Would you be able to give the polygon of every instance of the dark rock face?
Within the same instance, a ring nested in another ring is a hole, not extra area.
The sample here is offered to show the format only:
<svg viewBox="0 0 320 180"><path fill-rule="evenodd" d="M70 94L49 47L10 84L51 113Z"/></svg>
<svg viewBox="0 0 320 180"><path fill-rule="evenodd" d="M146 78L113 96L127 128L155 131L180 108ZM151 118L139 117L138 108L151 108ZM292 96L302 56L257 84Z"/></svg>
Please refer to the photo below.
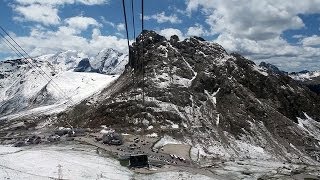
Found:
<svg viewBox="0 0 320 180"><path fill-rule="evenodd" d="M288 75L288 72L283 71L279 69L279 68L272 64L264 62L262 62L258 65L261 67L266 68L269 72L280 75Z"/></svg>
<svg viewBox="0 0 320 180"><path fill-rule="evenodd" d="M306 84L307 87L312 91L319 95L320 95L320 84Z"/></svg>
<svg viewBox="0 0 320 180"><path fill-rule="evenodd" d="M216 149L220 149L231 157L246 157L247 151L258 149L277 158L300 162L307 162L311 157L319 161L320 119L320 97L285 74L271 73L278 69L273 68L267 69L256 66L253 62L237 54L228 54L220 45L192 37L179 42L175 36L168 40L152 31L144 31L137 39L130 50L129 64L126 66L126 70L115 83L98 95L101 99L92 103L89 99L80 104L72 110L59 116L59 118L68 120L79 126L90 126L109 125L121 131L130 132L169 134L194 146L201 147L205 153L213 156L224 157ZM293 157L306 155L306 159L302 160ZM254 147L244 151L243 142L246 147ZM141 98L143 89L145 100ZM249 153L248 157L251 157L255 153ZM309 128L313 130L305 131Z"/></svg>
<svg viewBox="0 0 320 180"><path fill-rule="evenodd" d="M99 70L92 68L88 58L85 58L81 60L78 64L78 66L73 70L76 72L99 72Z"/></svg>

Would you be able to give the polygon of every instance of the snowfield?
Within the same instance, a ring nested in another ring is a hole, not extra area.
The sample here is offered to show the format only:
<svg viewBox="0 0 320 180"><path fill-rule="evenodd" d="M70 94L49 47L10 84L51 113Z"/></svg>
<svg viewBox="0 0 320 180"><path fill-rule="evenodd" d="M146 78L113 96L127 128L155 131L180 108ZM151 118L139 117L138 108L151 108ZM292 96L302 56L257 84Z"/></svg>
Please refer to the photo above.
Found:
<svg viewBox="0 0 320 180"><path fill-rule="evenodd" d="M69 107L81 102L84 99L89 97L94 94L99 92L105 88L111 83L119 77L119 75L107 75L95 73L91 73L66 71L60 74L53 78L54 82L60 87L60 89L51 82L46 85L47 89L47 94L57 100L51 104L37 107L12 114L8 116L2 117L0 119L4 119L6 118L11 119L19 117L28 115L41 114L47 114L45 115L61 112L65 110ZM26 96L30 96L30 94L34 94L37 92L31 92L25 89L26 93L22 93Z"/></svg>
<svg viewBox="0 0 320 180"><path fill-rule="evenodd" d="M312 79L320 76L320 71L315 71L311 72L302 72L294 74L290 74L289 76L294 79L298 81L303 81L310 80Z"/></svg>
<svg viewBox="0 0 320 180"><path fill-rule="evenodd" d="M0 146L0 152L2 152L0 156L0 177L7 179L23 180L24 179L79 179L77 180L86 179L128 179L134 174L126 168L121 166L118 161L112 159L99 156L93 148L78 146L71 146L41 147L36 147L20 151L18 147L14 152L12 147L4 146Z"/></svg>
<svg viewBox="0 0 320 180"><path fill-rule="evenodd" d="M20 148L5 146L0 146L0 179L7 179L21 180L30 179L36 180L53 179L75 179L80 180L97 179L118 180L141 179L145 180L150 179L179 179L183 180L194 179L211 179L211 178L203 175L184 172L161 172L147 175L134 173L127 168L120 165L119 161L107 157L103 157L98 154L95 148L90 146L78 145L71 145L45 146L39 146L20 149Z"/></svg>
<svg viewBox="0 0 320 180"><path fill-rule="evenodd" d="M212 163L212 167L208 167L203 169L185 169L182 166L181 169L166 167L160 170L153 168L154 173L148 174L137 173L125 167L120 165L119 161L113 159L107 155L102 156L94 147L80 144L61 144L53 146L31 146L23 148L18 148L7 146L0 146L0 179L8 179L21 180L30 179L34 180L57 179L68 179L85 180L90 179L103 180L129 180L133 179L150 180L193 180L197 179L206 180L229 180L244 179L253 180L263 176L276 177L281 179L281 177L285 178L298 179L304 177L314 177L320 175L320 166L309 166L301 164L291 164L275 161L251 160L239 160L229 161L222 163L218 161ZM303 170L305 173L293 177L292 172L297 172Z"/></svg>
<svg viewBox="0 0 320 180"><path fill-rule="evenodd" d="M90 58L90 62L97 68L92 71L93 67L82 67L85 72L75 72L75 69L79 68L81 60L88 58L84 53L73 51L68 51L55 54L44 55L37 57L32 60L32 66L25 60L9 60L0 62L0 119L11 119L23 116L30 115L50 114L64 111L68 107L76 104L107 87L112 82L123 72L128 59L127 55L123 54L111 49L105 49L96 57Z"/></svg>

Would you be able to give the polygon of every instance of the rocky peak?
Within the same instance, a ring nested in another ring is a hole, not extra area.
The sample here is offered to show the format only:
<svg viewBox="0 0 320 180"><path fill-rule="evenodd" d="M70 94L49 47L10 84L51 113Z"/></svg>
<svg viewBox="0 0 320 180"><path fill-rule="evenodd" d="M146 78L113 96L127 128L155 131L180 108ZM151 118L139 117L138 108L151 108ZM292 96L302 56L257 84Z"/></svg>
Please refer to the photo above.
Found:
<svg viewBox="0 0 320 180"><path fill-rule="evenodd" d="M320 71L309 71L305 70L303 71L297 72L293 72L289 74L290 77L294 79L300 83L304 84L305 85L312 91L320 95Z"/></svg>
<svg viewBox="0 0 320 180"><path fill-rule="evenodd" d="M177 62L181 61L182 66L187 63L191 63L189 70L193 63L194 64L201 61L200 59L204 60L208 63L213 60L217 60L216 63L221 63L227 59L228 54L223 47L217 44L204 41L204 39L196 37L191 37L179 42L178 36L172 36L169 41L164 37L160 35L153 31L149 31L146 30L137 38L137 42L133 44L130 50L130 55L129 66L137 71L141 71L143 62L146 69L149 63L154 64L169 63L165 61L170 61L167 56L172 56L177 57ZM219 61L215 58L210 60L205 57L213 55L219 58ZM155 55L158 59L150 59L150 57L154 57ZM186 54L187 57L180 58ZM141 51L143 46L143 52ZM190 60L190 62L187 61Z"/></svg>
<svg viewBox="0 0 320 180"><path fill-rule="evenodd" d="M177 44L178 40L179 42L179 37L176 35L174 35L170 37L170 43L173 45Z"/></svg>
<svg viewBox="0 0 320 180"><path fill-rule="evenodd" d="M288 75L288 72L283 71L279 69L279 68L272 64L264 62L261 62L259 65L259 67L265 68L269 73L272 73L280 75Z"/></svg>
<svg viewBox="0 0 320 180"><path fill-rule="evenodd" d="M291 159L302 154L315 159L320 158L315 149L320 148L320 130L315 127L320 127L320 97L313 93L307 88L285 75L281 76L271 73L242 56L238 54L228 54L223 47L218 44L193 37L180 41L174 36L168 40L153 31L143 31L130 49L130 59L125 71L114 85L104 90L96 102L84 102L62 117L80 125L91 126L108 125L121 131L129 132L169 134L201 149L202 154L209 154L215 157L224 158L223 153L230 157L247 157L243 146L256 148L260 150L264 157L271 153L274 158ZM142 100L142 89L144 89L145 101Z"/></svg>

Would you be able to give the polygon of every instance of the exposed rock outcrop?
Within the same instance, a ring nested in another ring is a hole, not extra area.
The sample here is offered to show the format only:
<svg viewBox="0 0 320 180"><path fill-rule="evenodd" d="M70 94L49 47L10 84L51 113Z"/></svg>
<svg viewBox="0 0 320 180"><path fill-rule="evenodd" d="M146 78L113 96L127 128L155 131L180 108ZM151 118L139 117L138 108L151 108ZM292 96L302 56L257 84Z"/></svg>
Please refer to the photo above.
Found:
<svg viewBox="0 0 320 180"><path fill-rule="evenodd" d="M125 71L116 82L106 89L102 93L83 102L70 111L59 115L61 122L66 121L70 122L77 126L89 126L94 127L104 124L125 132L131 132L169 134L193 146L191 153L197 152L201 155L217 158L275 158L298 162L313 162L319 160L320 146L320 97L283 73L270 73L270 69L262 68L238 54L228 54L222 46L196 37L190 37L180 42L175 35L169 40L152 31L143 31L132 47L128 65ZM145 99L143 100L143 89Z"/></svg>

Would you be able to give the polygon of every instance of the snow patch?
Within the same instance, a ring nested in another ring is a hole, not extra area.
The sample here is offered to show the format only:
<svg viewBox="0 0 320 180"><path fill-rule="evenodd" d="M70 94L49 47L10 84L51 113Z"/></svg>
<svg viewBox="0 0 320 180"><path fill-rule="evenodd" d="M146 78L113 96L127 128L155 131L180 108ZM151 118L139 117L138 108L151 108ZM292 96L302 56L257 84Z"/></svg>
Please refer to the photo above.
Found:
<svg viewBox="0 0 320 180"><path fill-rule="evenodd" d="M182 142L171 137L172 136L165 135L152 147L155 148L159 148L164 146L168 144L186 144Z"/></svg>
<svg viewBox="0 0 320 180"><path fill-rule="evenodd" d="M149 137L154 138L158 137L158 134L156 133L151 133L153 134L148 134L145 136Z"/></svg>
<svg viewBox="0 0 320 180"><path fill-rule="evenodd" d="M294 74L290 74L289 76L294 79L300 81L312 80L312 79L320 76L320 71L315 71L313 72L300 73Z"/></svg>
<svg viewBox="0 0 320 180"><path fill-rule="evenodd" d="M304 119L297 117L298 121L298 127L304 131L308 134L314 137L318 140L320 141L320 123L311 118L307 113L304 113L304 117L305 115L306 119Z"/></svg>
<svg viewBox="0 0 320 180"><path fill-rule="evenodd" d="M98 156L95 149L85 149L80 146L76 146L43 147L37 147L30 149L25 149L21 152L19 148L12 148L10 151L15 151L15 153L8 154L0 156L0 177L4 177L12 179L64 179L94 179L111 176L115 179L130 179L134 174L126 168L121 166L119 162L115 160ZM0 150L4 148L0 146Z"/></svg>
<svg viewBox="0 0 320 180"><path fill-rule="evenodd" d="M266 70L256 65L252 65L254 66L252 67L254 71L258 72L264 76L268 76L269 75L266 71Z"/></svg>

